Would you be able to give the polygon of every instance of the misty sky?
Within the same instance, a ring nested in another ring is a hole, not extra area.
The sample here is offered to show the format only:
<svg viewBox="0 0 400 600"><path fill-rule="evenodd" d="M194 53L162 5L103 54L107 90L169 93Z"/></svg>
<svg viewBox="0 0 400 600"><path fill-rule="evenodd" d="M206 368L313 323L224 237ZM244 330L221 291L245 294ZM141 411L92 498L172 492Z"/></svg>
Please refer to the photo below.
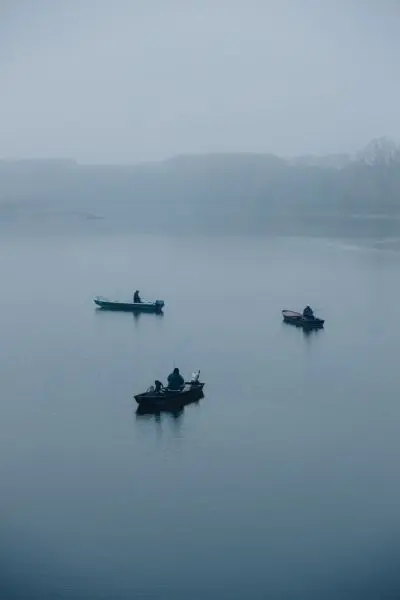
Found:
<svg viewBox="0 0 400 600"><path fill-rule="evenodd" d="M394 0L23 0L0 0L0 157L72 157L81 162L133 162L158 159L185 152L254 151L286 155L356 151L374 137L386 135L400 141L400 79L397 74L400 55L400 2Z"/></svg>

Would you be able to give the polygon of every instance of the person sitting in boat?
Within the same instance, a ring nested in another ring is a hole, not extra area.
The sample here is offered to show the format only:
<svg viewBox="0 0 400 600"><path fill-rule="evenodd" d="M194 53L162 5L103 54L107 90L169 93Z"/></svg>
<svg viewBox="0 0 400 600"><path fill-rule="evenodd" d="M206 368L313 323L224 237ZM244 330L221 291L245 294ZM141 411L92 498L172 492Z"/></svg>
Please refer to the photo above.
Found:
<svg viewBox="0 0 400 600"><path fill-rule="evenodd" d="M139 291L137 290L136 290L133 297L133 302L136 303L141 303L142 301L140 297Z"/></svg>
<svg viewBox="0 0 400 600"><path fill-rule="evenodd" d="M168 388L171 390L180 390L181 388L184 384L184 380L182 376L181 376L178 368L174 368L173 372L168 376Z"/></svg>
<svg viewBox="0 0 400 600"><path fill-rule="evenodd" d="M308 319L314 319L314 313L310 306L308 305L307 305L304 310L303 313L303 318Z"/></svg>
<svg viewBox="0 0 400 600"><path fill-rule="evenodd" d="M161 393L162 389L163 389L163 385L161 381L157 380L155 380L155 392L157 393Z"/></svg>

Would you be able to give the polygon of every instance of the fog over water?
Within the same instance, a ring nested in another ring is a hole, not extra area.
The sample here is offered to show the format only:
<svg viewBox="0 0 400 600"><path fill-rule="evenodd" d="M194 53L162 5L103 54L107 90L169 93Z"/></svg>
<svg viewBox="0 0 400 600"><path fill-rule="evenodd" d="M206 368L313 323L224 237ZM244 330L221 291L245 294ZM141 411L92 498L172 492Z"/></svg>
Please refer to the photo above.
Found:
<svg viewBox="0 0 400 600"><path fill-rule="evenodd" d="M256 1L66 0L2 0L0 7L0 481L0 600L130 600L137 598L168 600L384 600L399 597L399 351L396 303L399 296L400 239L399 54L399 9L397 1ZM200 368L206 397L173 413L137 415L133 395L145 390L156 378L164 381L176 365L186 377ZM106 312L95 309L94 295L129 301L137 288L144 299L164 299L164 315ZM304 331L282 322L281 309L301 310L309 303L326 322L324 330Z"/></svg>

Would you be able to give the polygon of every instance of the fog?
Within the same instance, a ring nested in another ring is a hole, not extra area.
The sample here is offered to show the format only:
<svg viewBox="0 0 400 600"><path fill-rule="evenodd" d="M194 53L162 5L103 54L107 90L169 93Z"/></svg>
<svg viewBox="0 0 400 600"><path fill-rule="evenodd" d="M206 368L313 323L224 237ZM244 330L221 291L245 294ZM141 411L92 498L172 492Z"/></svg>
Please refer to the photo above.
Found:
<svg viewBox="0 0 400 600"><path fill-rule="evenodd" d="M400 405L398 401L400 337L392 319L393 301L400 294L400 105L398 0L239 0L0 0L0 267L1 295L0 510L0 599L83 600L149 598L167 600L237 599L361 600L398 598ZM206 386L202 401L167 414L138 415L133 397L157 378L164 381L175 364L186 376L199 367ZM138 286L144 299L164 299L166 314L144 315L95 310L94 295L128 301ZM302 310L309 302L325 322L325 329L313 331L282 323L282 309Z"/></svg>
<svg viewBox="0 0 400 600"><path fill-rule="evenodd" d="M129 0L58 0L2 0L0 10L0 129L0 157L71 157L83 163L129 163L160 159L177 154L199 152L272 152L284 156L312 153L354 152L376 136L387 135L400 140L399 104L400 86L396 71L399 59L399 9L396 1L371 1L261 0L237 1Z"/></svg>

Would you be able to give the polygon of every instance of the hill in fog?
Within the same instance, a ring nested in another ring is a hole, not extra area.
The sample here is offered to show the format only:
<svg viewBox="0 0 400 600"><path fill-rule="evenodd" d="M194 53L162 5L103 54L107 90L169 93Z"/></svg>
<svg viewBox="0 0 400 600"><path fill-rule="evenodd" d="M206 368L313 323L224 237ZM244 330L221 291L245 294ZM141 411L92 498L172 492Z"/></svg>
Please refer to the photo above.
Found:
<svg viewBox="0 0 400 600"><path fill-rule="evenodd" d="M269 154L234 153L226 154L182 155L161 162L132 165L81 165L71 160L42 160L0 161L0 216L14 214L19 206L31 211L73 211L108 218L121 212L138 227L179 225L239 231L246 228L261 229L273 218L287 218L302 219L317 215L334 215L344 217L356 214L367 216L382 214L396 215L400 213L400 154L398 146L388 139L373 140L362 152L353 157L344 154L324 157L300 157L296 159L285 159Z"/></svg>

